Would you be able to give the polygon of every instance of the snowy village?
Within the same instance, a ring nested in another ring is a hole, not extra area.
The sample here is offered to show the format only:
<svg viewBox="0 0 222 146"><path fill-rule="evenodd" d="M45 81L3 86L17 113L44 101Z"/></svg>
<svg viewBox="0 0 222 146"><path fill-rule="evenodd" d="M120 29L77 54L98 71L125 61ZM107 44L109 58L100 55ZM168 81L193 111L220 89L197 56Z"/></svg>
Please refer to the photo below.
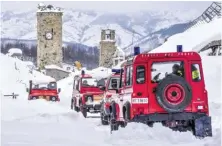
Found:
<svg viewBox="0 0 222 146"><path fill-rule="evenodd" d="M33 10L12 9L10 5L24 5L25 1L18 2L2 1L1 22L0 82L1 112L1 146L8 146L129 146L143 146L147 145L162 146L221 146L221 116L222 92L221 66L222 62L221 47L222 24L221 11L221 2L180 2L189 9L172 11L179 6L178 2L143 2L152 7L160 7L166 3L169 10L157 11L144 9L131 15L129 12L113 13L90 10L80 10L67 6L76 4L69 2L57 2L47 1L43 3L30 2L22 7L33 7ZM112 8L112 3L119 3L111 1L103 4L104 8ZM119 6L127 7L136 3L120 2ZM78 2L88 5L99 2Z"/></svg>

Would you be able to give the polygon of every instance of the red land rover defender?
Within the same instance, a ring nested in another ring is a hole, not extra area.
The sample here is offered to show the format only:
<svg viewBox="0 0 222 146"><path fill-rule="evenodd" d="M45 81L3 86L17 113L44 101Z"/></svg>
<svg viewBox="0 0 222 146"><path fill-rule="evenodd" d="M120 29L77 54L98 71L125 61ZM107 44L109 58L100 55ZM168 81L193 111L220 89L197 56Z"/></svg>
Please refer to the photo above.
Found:
<svg viewBox="0 0 222 146"><path fill-rule="evenodd" d="M160 122L165 126L177 131L192 131L195 136L200 137L212 136L211 118L209 114L208 98L207 91L205 87L204 77L201 59L200 55L196 52L185 52L161 53L157 53L139 54L139 47L134 47L134 54L135 56L128 60L124 66L123 70L125 79L121 89L117 92L119 95L119 100L113 101L111 104L112 109L110 125L111 125L111 130L117 130L122 121L129 122L141 122L151 126L156 122Z"/></svg>
<svg viewBox="0 0 222 146"><path fill-rule="evenodd" d="M101 104L103 97L103 93L100 89L99 87L100 85L100 82L96 79L82 71L82 73L79 77L78 75L74 77L73 90L71 102L71 109L73 109L78 112L81 111L84 117L87 117L87 112L93 113L97 113L100 112ZM102 82L101 85L103 85L106 83Z"/></svg>
<svg viewBox="0 0 222 146"><path fill-rule="evenodd" d="M42 99L46 99L48 101L60 101L59 95L58 95L61 91L60 87L57 92L57 85L56 81L49 81L51 82L43 81L37 81L33 80L35 81L30 80L29 83L29 88L28 88L25 90L29 93L28 98L28 100Z"/></svg>

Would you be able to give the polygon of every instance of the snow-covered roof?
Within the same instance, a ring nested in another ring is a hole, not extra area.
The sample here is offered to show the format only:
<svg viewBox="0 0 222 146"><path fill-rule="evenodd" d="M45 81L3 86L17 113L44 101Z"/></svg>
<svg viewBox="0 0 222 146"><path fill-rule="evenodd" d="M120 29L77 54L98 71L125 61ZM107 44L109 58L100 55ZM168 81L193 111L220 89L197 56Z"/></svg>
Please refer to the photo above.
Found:
<svg viewBox="0 0 222 146"><path fill-rule="evenodd" d="M101 40L104 42L116 42L116 40L104 39L106 40Z"/></svg>
<svg viewBox="0 0 222 146"><path fill-rule="evenodd" d="M46 78L42 79L38 78L39 79L33 79L32 82L34 84L43 84L51 82L55 82L57 81L53 78Z"/></svg>
<svg viewBox="0 0 222 146"><path fill-rule="evenodd" d="M176 50L176 46L179 45L183 45L183 50L184 52L189 51L198 51L203 48L200 47L202 47L208 43L209 43L215 39L221 38L221 34L222 18L217 18L209 23L201 24L198 25L198 27L194 27L182 33L176 34L168 38L168 40L162 45L151 51L149 52L152 53L171 52L175 52Z"/></svg>
<svg viewBox="0 0 222 146"><path fill-rule="evenodd" d="M38 6L38 11L36 12L62 12L60 7L55 7L51 5L47 5L47 6L43 3L39 3Z"/></svg>
<svg viewBox="0 0 222 146"><path fill-rule="evenodd" d="M12 48L8 50L8 55L18 54L22 54L22 50L18 48Z"/></svg>
<svg viewBox="0 0 222 146"><path fill-rule="evenodd" d="M55 69L60 70L65 72L69 72L68 73L70 72L56 65L47 65L46 64L45 69Z"/></svg>
<svg viewBox="0 0 222 146"><path fill-rule="evenodd" d="M86 73L91 75L92 77L97 79L98 80L103 79L101 78L106 78L112 74L111 69L103 67L99 67L97 68L96 68L92 70L88 71L90 70L87 70Z"/></svg>

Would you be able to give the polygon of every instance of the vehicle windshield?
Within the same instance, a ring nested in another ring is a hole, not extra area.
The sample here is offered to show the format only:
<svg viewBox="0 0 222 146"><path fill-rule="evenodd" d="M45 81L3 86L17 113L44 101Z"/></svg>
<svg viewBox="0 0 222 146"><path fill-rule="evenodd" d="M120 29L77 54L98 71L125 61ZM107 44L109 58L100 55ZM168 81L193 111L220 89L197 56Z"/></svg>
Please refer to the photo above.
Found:
<svg viewBox="0 0 222 146"><path fill-rule="evenodd" d="M57 89L57 87L56 82L52 82L50 83L46 83L34 84L32 85L32 89Z"/></svg>
<svg viewBox="0 0 222 146"><path fill-rule="evenodd" d="M119 87L120 82L120 78L116 77L117 78L112 77L114 78L111 78L109 83L108 90L111 89L118 89Z"/></svg>
<svg viewBox="0 0 222 146"><path fill-rule="evenodd" d="M97 87L97 83L98 81L94 78L82 78L82 86L85 87Z"/></svg>

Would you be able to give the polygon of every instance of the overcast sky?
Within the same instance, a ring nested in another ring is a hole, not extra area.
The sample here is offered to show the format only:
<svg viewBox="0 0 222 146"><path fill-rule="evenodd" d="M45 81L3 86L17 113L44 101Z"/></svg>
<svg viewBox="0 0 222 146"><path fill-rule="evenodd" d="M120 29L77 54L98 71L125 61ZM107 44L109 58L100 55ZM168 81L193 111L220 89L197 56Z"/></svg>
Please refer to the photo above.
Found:
<svg viewBox="0 0 222 146"><path fill-rule="evenodd" d="M179 10L196 10L201 12L201 13L213 2L201 1L189 1L185 2L183 1L179 2L173 1L169 2L163 1L165 2L155 1L140 1L142 2L137 1L133 2L134 1L127 1L129 2L123 1L108 1L110 2L104 1L99 1L95 2L89 1L90 2L74 1L54 1L56 2L50 1L46 1L45 4L52 4L57 7L68 8L78 9L85 10L108 11L106 12L134 12L150 10L156 9L155 10L161 9L159 10L172 10L170 9ZM1 7L2 11L9 10L20 10L24 9L33 10L37 9L37 6L40 1L19 1L10 2L4 1L2 2L1 3Z"/></svg>

